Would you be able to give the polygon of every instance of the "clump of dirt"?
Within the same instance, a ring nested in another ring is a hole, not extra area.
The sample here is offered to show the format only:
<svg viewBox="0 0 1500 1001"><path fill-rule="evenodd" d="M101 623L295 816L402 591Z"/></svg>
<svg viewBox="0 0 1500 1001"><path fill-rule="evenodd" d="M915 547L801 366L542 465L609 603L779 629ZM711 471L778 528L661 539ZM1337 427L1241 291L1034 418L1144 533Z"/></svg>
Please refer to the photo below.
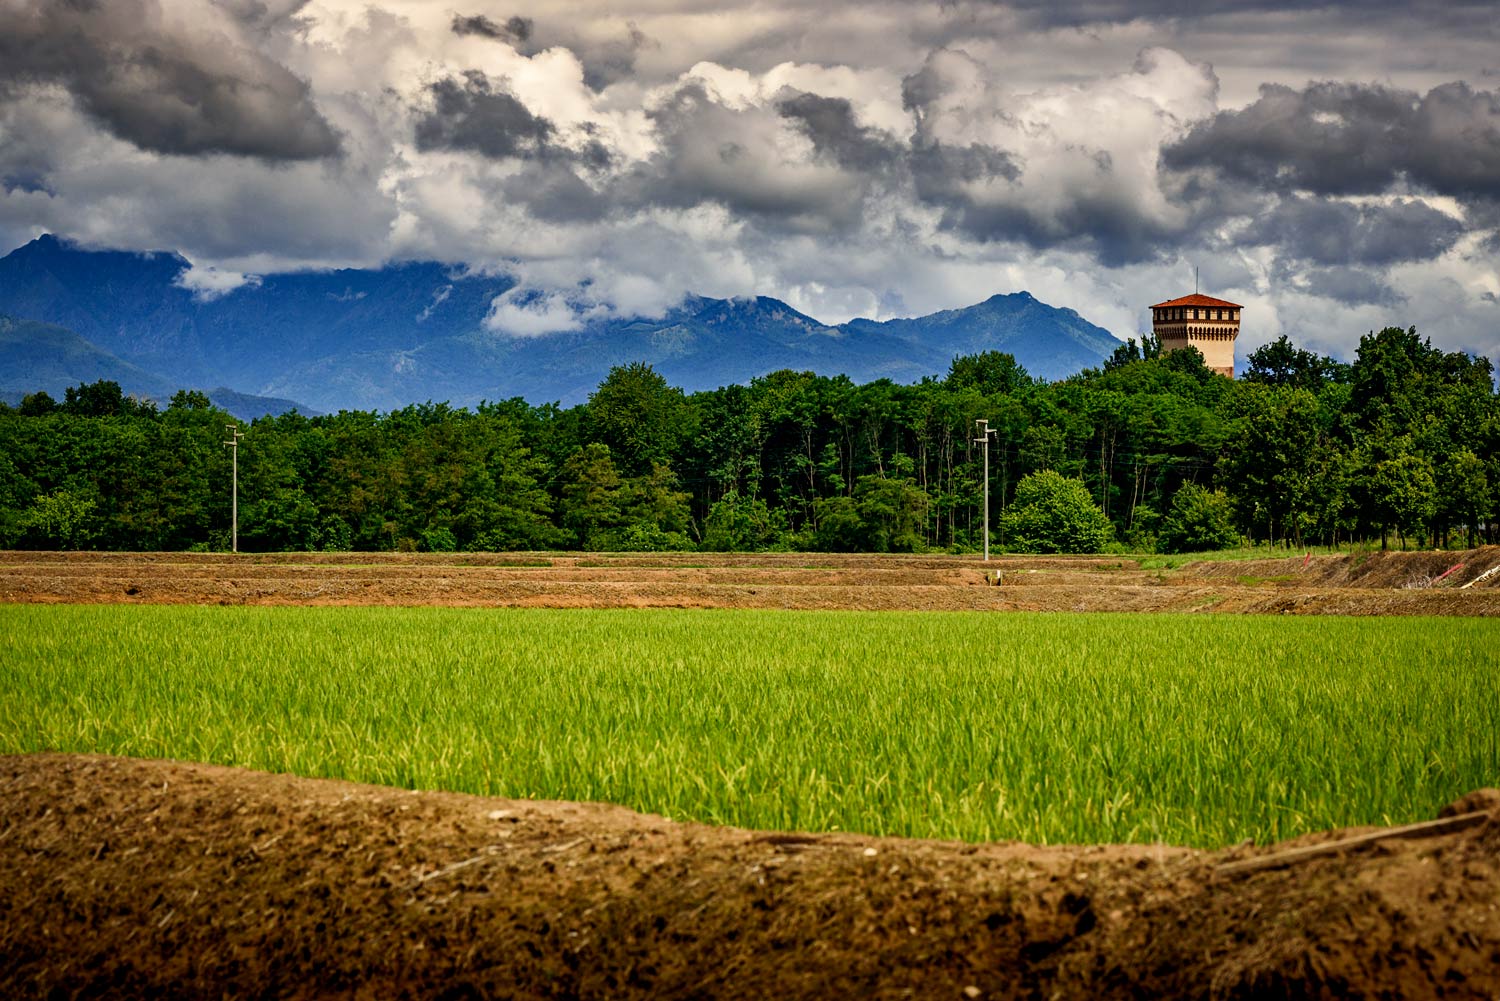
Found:
<svg viewBox="0 0 1500 1001"><path fill-rule="evenodd" d="M8 997L614 997L821 998L850 996L972 998L1093 997L1494 997L1500 990L1500 911L1494 906L1500 867L1500 807L1482 796L1455 807L1479 806L1420 836L1329 848L1341 834L1301 840L1324 845L1323 853L1283 860L1277 847L1205 853L1163 846L1037 847L1011 843L980 845L737 830L675 823L609 806L511 801L398 790L197 765L87 756L37 755L0 758L0 995Z"/></svg>

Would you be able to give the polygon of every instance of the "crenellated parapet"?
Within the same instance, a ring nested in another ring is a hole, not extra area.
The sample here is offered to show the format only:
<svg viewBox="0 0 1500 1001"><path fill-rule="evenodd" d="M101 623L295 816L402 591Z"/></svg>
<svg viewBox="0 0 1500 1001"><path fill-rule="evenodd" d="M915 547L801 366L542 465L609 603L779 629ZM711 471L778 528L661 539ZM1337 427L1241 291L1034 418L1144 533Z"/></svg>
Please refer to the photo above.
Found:
<svg viewBox="0 0 1500 1001"><path fill-rule="evenodd" d="M1192 345L1199 349L1210 369L1232 378L1234 373L1234 343L1239 332L1241 305L1205 295L1196 293L1153 305L1153 334L1159 340L1163 353Z"/></svg>

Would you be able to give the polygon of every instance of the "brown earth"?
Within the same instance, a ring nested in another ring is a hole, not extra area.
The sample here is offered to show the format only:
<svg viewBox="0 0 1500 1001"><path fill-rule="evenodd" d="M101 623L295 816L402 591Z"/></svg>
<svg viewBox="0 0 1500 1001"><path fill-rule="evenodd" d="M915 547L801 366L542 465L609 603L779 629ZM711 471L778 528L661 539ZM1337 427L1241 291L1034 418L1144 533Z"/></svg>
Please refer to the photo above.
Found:
<svg viewBox="0 0 1500 1001"><path fill-rule="evenodd" d="M233 604L531 606L540 607L706 607L832 609L1232 612L1322 614L1500 615L1500 573L1482 576L1500 565L1500 545L1463 552L1397 552L1190 563L1177 570L1143 569L1134 558L1003 556L986 563L974 557L805 554L250 554L0 553L0 602L84 602Z"/></svg>
<svg viewBox="0 0 1500 1001"><path fill-rule="evenodd" d="M1234 865L1367 832L1329 832L1279 846L1203 852L1165 846L1039 847L1013 843L972 845L837 835L794 835L680 824L610 806L513 801L400 790L199 765L90 756L32 755L0 758L0 995L7 998L400 997L881 998L1493 998L1500 995L1500 792L1471 794L1448 829L1281 860L1274 867L1235 872Z"/></svg>

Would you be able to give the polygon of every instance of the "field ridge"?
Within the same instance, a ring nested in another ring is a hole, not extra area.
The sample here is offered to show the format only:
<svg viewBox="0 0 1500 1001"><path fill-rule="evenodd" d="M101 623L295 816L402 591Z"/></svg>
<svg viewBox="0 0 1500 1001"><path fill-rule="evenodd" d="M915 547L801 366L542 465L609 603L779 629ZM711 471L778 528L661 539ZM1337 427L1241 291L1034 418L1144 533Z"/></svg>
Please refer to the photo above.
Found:
<svg viewBox="0 0 1500 1001"><path fill-rule="evenodd" d="M835 835L790 835L675 823L613 807L424 793L183 763L94 756L0 756L8 825L0 845L0 993L14 997L551 997L732 998L921 997L1492 997L1500 988L1500 917L1493 900L1500 869L1500 792L1472 795L1461 807L1490 809L1489 821L1467 829L1232 878L1215 875L1217 865L1274 848L1199 852L1163 846L1038 848L1016 843L972 845ZM1298 839L1303 845L1341 835L1330 831Z"/></svg>

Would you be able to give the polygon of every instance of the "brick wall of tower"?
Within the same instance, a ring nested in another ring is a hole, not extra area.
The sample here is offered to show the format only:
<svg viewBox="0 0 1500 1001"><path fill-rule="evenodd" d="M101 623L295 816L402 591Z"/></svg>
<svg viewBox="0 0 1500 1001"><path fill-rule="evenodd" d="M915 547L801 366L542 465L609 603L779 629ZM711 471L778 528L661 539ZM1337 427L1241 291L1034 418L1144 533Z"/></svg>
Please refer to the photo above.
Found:
<svg viewBox="0 0 1500 1001"><path fill-rule="evenodd" d="M1178 307L1154 310L1153 332L1160 341L1163 353L1191 345L1197 348L1204 357L1206 366L1212 370L1232 378L1234 374L1234 346L1239 330L1239 307L1232 310L1203 307Z"/></svg>

